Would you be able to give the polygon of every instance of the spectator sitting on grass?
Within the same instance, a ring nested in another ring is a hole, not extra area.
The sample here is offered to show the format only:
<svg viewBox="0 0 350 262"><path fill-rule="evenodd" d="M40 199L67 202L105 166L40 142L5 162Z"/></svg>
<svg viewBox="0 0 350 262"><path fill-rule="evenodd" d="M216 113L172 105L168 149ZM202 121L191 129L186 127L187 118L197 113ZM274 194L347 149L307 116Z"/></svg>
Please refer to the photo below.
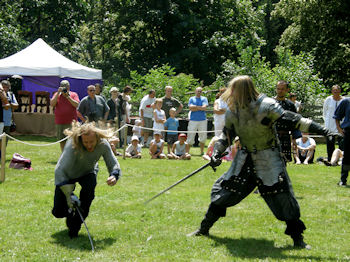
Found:
<svg viewBox="0 0 350 262"><path fill-rule="evenodd" d="M225 161L232 161L236 154L239 146L240 146L239 140L238 137L235 141L234 145L231 146L227 148L225 152L227 151L229 153L223 157L222 160ZM210 161L213 151L215 143L219 140L219 137L215 136L214 136L209 143L206 154L205 154L201 157L205 160L206 160Z"/></svg>
<svg viewBox="0 0 350 262"><path fill-rule="evenodd" d="M151 159L163 159L166 157L164 153L163 152L164 145L164 141L165 140L161 139L161 133L159 132L154 132L154 139L150 142L149 151L150 156L151 154Z"/></svg>
<svg viewBox="0 0 350 262"><path fill-rule="evenodd" d="M189 153L189 146L187 142L186 141L187 136L183 133L181 133L178 137L178 141L175 142L172 146L172 151L167 155L168 159L172 159L189 160L191 159L191 155Z"/></svg>
<svg viewBox="0 0 350 262"><path fill-rule="evenodd" d="M129 144L126 150L125 156L129 158L141 158L141 145L139 143L139 139L138 137L134 135L131 139L131 144Z"/></svg>
<svg viewBox="0 0 350 262"><path fill-rule="evenodd" d="M314 139L309 137L304 133L303 133L301 138L298 138L296 141L297 147L297 151L295 159L296 159L296 164L301 164L301 162L306 165L313 162L314 152L316 147L316 143Z"/></svg>
<svg viewBox="0 0 350 262"><path fill-rule="evenodd" d="M317 158L317 162L322 162L327 166L340 166L342 165L343 151L338 148L334 150L332 155L330 163L327 158L328 157L321 157Z"/></svg>
<svg viewBox="0 0 350 262"><path fill-rule="evenodd" d="M177 140L178 133L176 132L170 132L170 129L172 131L178 131L179 124L179 120L175 118L176 113L176 109L175 108L171 108L169 111L169 117L166 121L164 125L164 126L169 132L167 132L167 136L166 136L168 151L168 155L175 151L173 149L171 152L173 145Z"/></svg>

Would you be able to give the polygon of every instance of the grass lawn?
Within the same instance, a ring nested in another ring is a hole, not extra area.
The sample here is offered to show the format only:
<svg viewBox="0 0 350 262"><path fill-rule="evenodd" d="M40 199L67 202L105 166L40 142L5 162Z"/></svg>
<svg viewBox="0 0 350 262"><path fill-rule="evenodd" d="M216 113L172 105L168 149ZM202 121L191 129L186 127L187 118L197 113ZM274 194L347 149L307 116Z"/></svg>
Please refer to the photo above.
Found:
<svg viewBox="0 0 350 262"><path fill-rule="evenodd" d="M229 168L230 163L222 163L215 174L209 167L145 206L143 202L199 167L206 163L198 156L199 148L193 148L194 158L189 161L150 160L147 151L143 151L144 159L127 160L119 159L123 174L122 178L115 187L108 187L105 182L108 175L103 161L101 158L95 199L91 207L87 223L95 245L95 253L92 252L86 231L83 227L77 239L69 239L64 219L55 219L51 214L54 189L54 168L60 154L59 145L36 147L10 141L7 150L7 167L13 153L17 152L32 160L33 171L6 169L6 181L0 185L0 261L282 261L350 261L350 187L337 187L340 174L340 167L328 167L318 164L313 164L308 166L289 164L288 169L307 229L304 234L306 242L312 246L312 250L297 250L292 248L292 240L284 234L285 226L283 222L276 220L260 196L253 193L236 206L228 209L227 216L219 220L211 230L211 237L186 237L187 233L195 230L199 225L208 206L211 186L218 177ZM54 139L29 136L17 136L18 139L32 143L43 144L54 142ZM317 156L326 156L325 145L317 145Z"/></svg>

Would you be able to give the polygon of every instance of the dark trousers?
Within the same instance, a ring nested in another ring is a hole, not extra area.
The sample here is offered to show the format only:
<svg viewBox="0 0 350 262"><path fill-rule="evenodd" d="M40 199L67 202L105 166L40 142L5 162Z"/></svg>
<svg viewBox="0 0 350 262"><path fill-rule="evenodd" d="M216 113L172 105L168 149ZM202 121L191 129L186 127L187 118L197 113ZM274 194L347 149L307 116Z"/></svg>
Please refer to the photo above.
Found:
<svg viewBox="0 0 350 262"><path fill-rule="evenodd" d="M79 196L81 203L80 209L81 209L84 220L88 216L89 210L92 202L95 196L95 188L97 183L96 180L96 174L90 173L82 177L69 181L70 183L75 184L77 181L81 186L80 196ZM58 185L55 189L54 201L54 205L52 210L52 214L57 218L61 218L66 217L69 215L68 211L68 207L65 195L62 191Z"/></svg>
<svg viewBox="0 0 350 262"><path fill-rule="evenodd" d="M234 183L228 184L223 181L225 174L217 180L215 184L213 185L211 197L212 200L204 220L202 222L201 227L205 225L204 231L209 229L215 221L226 214L226 208L237 204L251 193L257 185L260 192L271 191L266 194L262 194L262 196L268 206L277 219L286 222L287 227L285 233L293 238L297 238L301 236L303 232L306 228L304 224L300 219L300 210L299 205L295 197L289 178L287 174L284 177L284 186L279 188L275 194L273 187L263 186L262 184L258 184L256 176L252 170L251 159L248 157L238 177L233 179Z"/></svg>
<svg viewBox="0 0 350 262"><path fill-rule="evenodd" d="M327 156L329 163L331 160L331 158L333 153L335 149L335 144L337 139L338 144L340 149L343 150L340 145L342 141L342 137L338 136L333 136L333 139L329 140L330 139L325 140L327 141Z"/></svg>
<svg viewBox="0 0 350 262"><path fill-rule="evenodd" d="M348 128L344 130L343 145L344 143L344 153L342 161L341 174L341 181L345 184L347 180L349 169L350 171L350 128Z"/></svg>

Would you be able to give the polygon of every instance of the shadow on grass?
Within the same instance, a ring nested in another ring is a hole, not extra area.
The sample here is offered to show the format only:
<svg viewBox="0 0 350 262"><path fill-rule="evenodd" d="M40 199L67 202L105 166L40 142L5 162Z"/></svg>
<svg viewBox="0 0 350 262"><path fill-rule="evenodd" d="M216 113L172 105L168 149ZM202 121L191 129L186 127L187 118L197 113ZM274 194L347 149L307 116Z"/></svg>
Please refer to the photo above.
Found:
<svg viewBox="0 0 350 262"><path fill-rule="evenodd" d="M300 250L301 253L300 256L283 254L284 251L292 250L295 248L291 245L286 247L279 248L274 246L274 242L270 240L262 239L246 238L234 239L225 237L223 238L215 236L210 235L209 238L215 241L215 245L225 245L227 249L233 257L238 257L244 259L257 259L268 260L269 258L274 259L281 260L286 259L318 261L326 261L338 260L334 258L319 257L315 256L308 256L304 253L310 251Z"/></svg>
<svg viewBox="0 0 350 262"><path fill-rule="evenodd" d="M71 239L68 235L68 230L66 229L59 232L57 232L51 235L54 240L54 243L58 244L67 248L79 250L82 250L91 251L91 246L90 241L87 234L83 233L80 232L77 238ZM93 244L95 248L96 251L106 248L107 246L111 246L116 240L117 239L111 238L107 238L100 240L94 240L94 239L92 235Z"/></svg>

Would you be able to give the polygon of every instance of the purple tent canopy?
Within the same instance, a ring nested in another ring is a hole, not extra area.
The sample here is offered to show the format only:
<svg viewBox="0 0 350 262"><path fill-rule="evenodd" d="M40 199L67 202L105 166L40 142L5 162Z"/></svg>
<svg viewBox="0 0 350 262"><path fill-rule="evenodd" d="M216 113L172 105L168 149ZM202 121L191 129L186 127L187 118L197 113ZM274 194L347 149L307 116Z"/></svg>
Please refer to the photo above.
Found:
<svg viewBox="0 0 350 262"><path fill-rule="evenodd" d="M68 80L70 84L70 89L78 94L80 100L87 95L87 85L93 85L97 83L103 84L103 81L98 79L78 79L66 77L62 78L54 76L23 76L22 85L22 90L29 91L33 93L33 103L35 100L35 92L40 91L46 91L50 93L50 97L52 97L53 93L57 91L59 84L61 80Z"/></svg>

